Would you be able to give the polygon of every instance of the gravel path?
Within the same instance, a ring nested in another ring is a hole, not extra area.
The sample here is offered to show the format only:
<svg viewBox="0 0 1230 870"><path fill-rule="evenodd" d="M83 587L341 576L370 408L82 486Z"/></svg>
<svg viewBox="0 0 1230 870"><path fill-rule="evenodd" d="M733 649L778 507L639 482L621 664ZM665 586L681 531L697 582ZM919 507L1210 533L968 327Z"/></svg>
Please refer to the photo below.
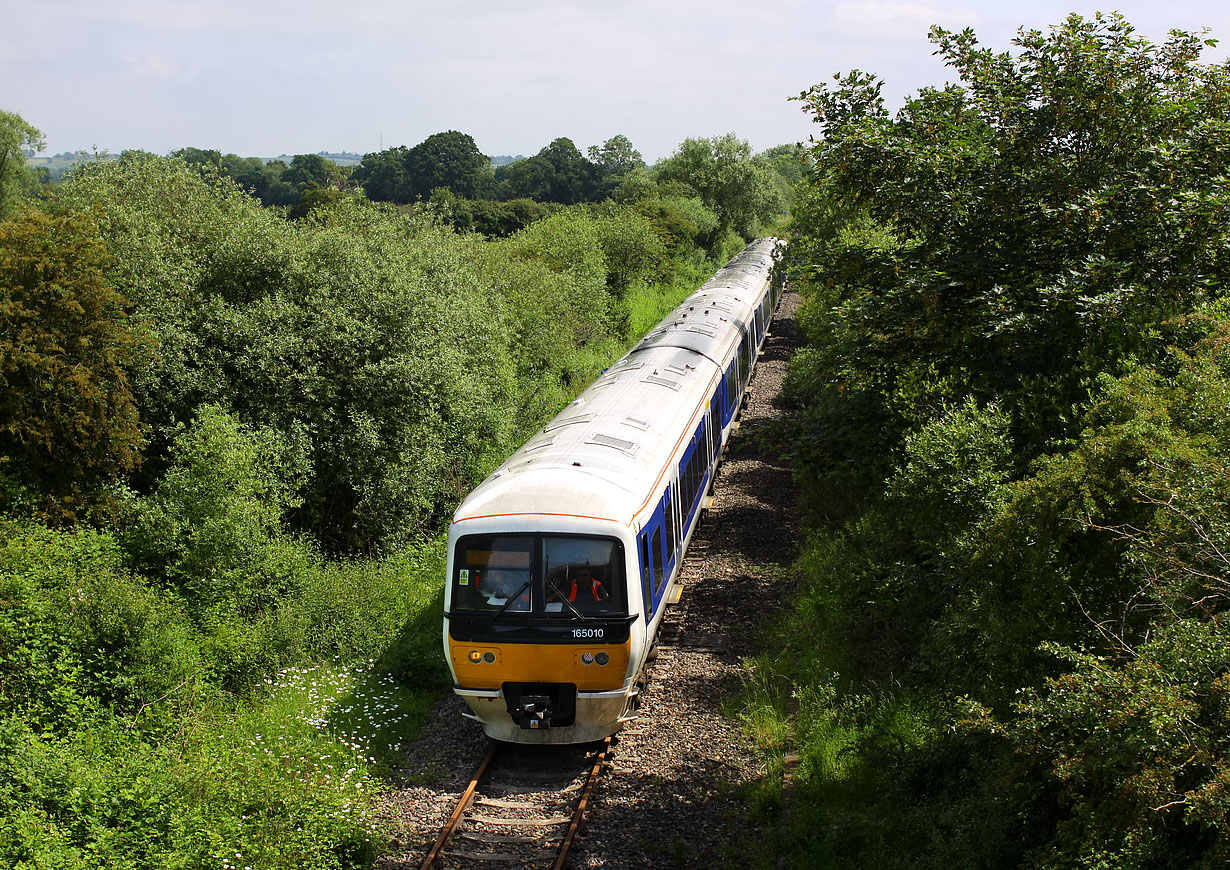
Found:
<svg viewBox="0 0 1230 870"><path fill-rule="evenodd" d="M683 567L684 594L667 627L638 718L617 735L613 767L599 784L584 836L568 862L574 868L639 868L733 865L769 833L758 831L739 800L739 789L764 773L737 724L723 716L723 703L739 685L742 657L755 652L756 629L776 612L790 592L789 568L799 549L797 494L789 468L768 454L759 437L767 422L782 415L778 402L789 356L796 344L797 293L786 293L752 380L752 394L719 472L714 506L695 534ZM460 716L464 704L453 695L440 703L434 721L408 749L402 781L386 795L381 812L394 831L394 841L380 868L418 867L434 833L440 827L487 747L479 725Z"/></svg>

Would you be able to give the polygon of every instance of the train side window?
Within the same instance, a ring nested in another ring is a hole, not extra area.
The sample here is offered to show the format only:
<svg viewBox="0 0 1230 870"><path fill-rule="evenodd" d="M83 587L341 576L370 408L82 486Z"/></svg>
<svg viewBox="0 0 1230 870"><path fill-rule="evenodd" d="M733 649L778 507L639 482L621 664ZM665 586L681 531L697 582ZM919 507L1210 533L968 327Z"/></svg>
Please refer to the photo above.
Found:
<svg viewBox="0 0 1230 870"><path fill-rule="evenodd" d="M663 574L661 528L657 527L654 531L651 543L650 550L653 566L652 574L654 591L660 590Z"/></svg>
<svg viewBox="0 0 1230 870"><path fill-rule="evenodd" d="M690 513L691 508L695 501L697 486L697 472L699 464L697 457L698 456L694 443L693 450L689 463L688 486L686 497L686 510Z"/></svg>
<svg viewBox="0 0 1230 870"><path fill-rule="evenodd" d="M694 505L699 494L701 482L703 477L703 459L705 452L704 421L703 417L693 441L694 445L691 463L693 467L691 489L689 500L689 505Z"/></svg>
<svg viewBox="0 0 1230 870"><path fill-rule="evenodd" d="M725 407L723 425L729 422L733 415L737 398L736 377L736 362L733 358L726 371L726 375L724 385L724 397Z"/></svg>
<svg viewBox="0 0 1230 870"><path fill-rule="evenodd" d="M693 438L680 475L681 481L681 514L686 518L693 500L694 490L695 446L695 439Z"/></svg>
<svg viewBox="0 0 1230 870"><path fill-rule="evenodd" d="M653 598L654 582L650 552L649 534L645 532L640 535L641 567L642 588L646 620L653 614Z"/></svg>

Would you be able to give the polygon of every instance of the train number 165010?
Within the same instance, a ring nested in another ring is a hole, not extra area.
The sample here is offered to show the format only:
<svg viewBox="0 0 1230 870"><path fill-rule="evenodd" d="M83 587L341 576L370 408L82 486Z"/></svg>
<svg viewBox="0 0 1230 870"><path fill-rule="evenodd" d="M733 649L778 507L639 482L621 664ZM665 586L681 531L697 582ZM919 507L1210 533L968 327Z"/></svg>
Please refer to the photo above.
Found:
<svg viewBox="0 0 1230 870"><path fill-rule="evenodd" d="M572 632L574 638L602 638L604 635L604 630L601 628L574 628Z"/></svg>

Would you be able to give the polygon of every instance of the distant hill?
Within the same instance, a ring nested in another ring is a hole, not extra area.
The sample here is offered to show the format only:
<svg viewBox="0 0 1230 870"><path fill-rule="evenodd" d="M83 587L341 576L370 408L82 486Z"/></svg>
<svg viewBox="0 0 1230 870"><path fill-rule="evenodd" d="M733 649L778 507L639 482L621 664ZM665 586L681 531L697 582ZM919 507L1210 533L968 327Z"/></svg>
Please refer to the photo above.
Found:
<svg viewBox="0 0 1230 870"><path fill-rule="evenodd" d="M120 155L82 150L75 152L64 152L48 156L31 156L27 154L27 165L33 169L46 169L52 180L58 181L65 172L77 164L96 160L104 160L117 159Z"/></svg>
<svg viewBox="0 0 1230 870"><path fill-rule="evenodd" d="M316 153L340 166L355 166L361 163L363 155L351 152L329 152L321 151ZM263 158L267 164L273 160L281 160L289 165L294 156L284 153L275 158Z"/></svg>
<svg viewBox="0 0 1230 870"><path fill-rule="evenodd" d="M104 160L117 159L121 154L115 153L80 150L75 152L63 152L48 156L34 155L27 154L27 163L32 169L46 168L52 180L58 181L62 175L76 164L94 160ZM363 155L355 152L331 152L321 151L316 153L340 166L358 166L362 161ZM491 157L492 166L500 166L526 159L523 155L501 155ZM261 157L266 163L279 160L289 164L295 155L283 153L275 157Z"/></svg>

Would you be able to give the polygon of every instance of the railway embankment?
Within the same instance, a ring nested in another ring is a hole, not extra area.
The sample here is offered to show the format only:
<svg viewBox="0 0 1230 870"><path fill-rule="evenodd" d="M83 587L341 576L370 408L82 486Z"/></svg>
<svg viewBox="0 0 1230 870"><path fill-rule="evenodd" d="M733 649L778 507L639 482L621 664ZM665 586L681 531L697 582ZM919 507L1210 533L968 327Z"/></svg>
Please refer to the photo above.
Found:
<svg viewBox="0 0 1230 870"><path fill-rule="evenodd" d="M752 379L750 395L715 482L712 507L695 534L682 571L683 593L664 630L638 718L616 736L611 773L601 781L579 843L574 848L568 866L591 868L714 866L739 862L750 844L769 836L743 801L748 789L766 774L742 727L727 715L728 702L741 686L744 657L755 652L760 629L787 602L792 586L789 573L800 543L797 497L791 472L765 435L783 412L779 399L788 361L797 341L795 316L800 298L789 291L783 298ZM408 747L395 784L384 798L382 813L395 835L379 866L386 868L418 867L487 747L480 725L462 717L463 702L451 695L439 703L432 721Z"/></svg>

